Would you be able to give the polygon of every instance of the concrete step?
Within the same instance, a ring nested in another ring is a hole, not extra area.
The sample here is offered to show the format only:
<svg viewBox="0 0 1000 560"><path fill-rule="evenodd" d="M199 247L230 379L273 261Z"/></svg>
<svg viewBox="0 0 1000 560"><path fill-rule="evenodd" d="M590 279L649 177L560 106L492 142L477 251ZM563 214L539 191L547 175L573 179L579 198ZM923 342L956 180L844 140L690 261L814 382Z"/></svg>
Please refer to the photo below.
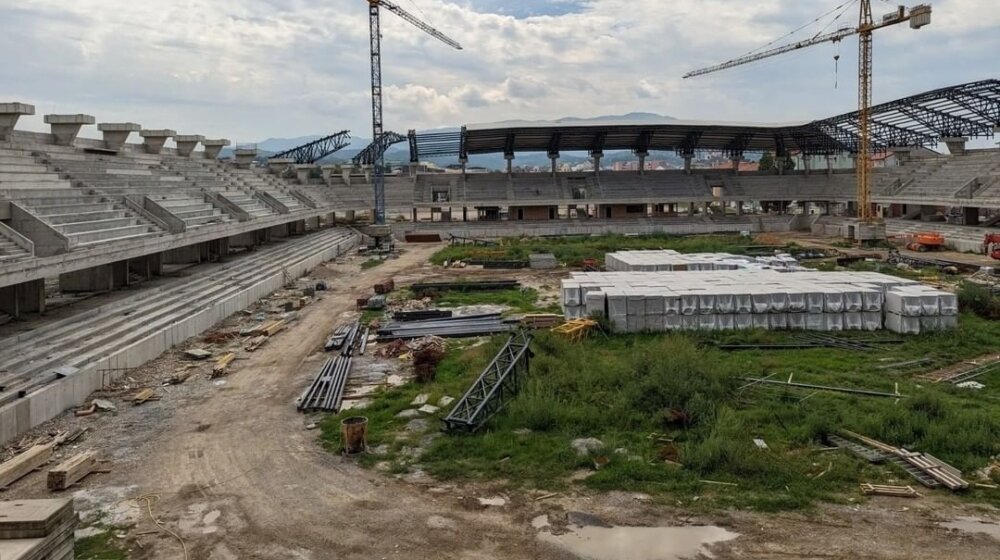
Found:
<svg viewBox="0 0 1000 560"><path fill-rule="evenodd" d="M110 202L82 202L75 204L58 204L42 206L29 206L30 211L37 216L42 217L68 215L75 215L83 213L111 211L116 209L114 203Z"/></svg>
<svg viewBox="0 0 1000 560"><path fill-rule="evenodd" d="M44 221L54 226L65 224L123 218L129 214L124 210L111 208L112 209L83 212L77 212L65 214L58 214L39 216Z"/></svg>
<svg viewBox="0 0 1000 560"><path fill-rule="evenodd" d="M171 209L171 213L180 218L186 220L193 218L209 217L222 215L221 210L215 208L208 204L207 206L199 209L193 209L182 211L178 211L174 209Z"/></svg>
<svg viewBox="0 0 1000 560"><path fill-rule="evenodd" d="M81 245L93 244L99 242L107 242L124 240L125 239L148 235L154 233L149 225L133 225L129 226L80 233L68 234L66 235Z"/></svg>
<svg viewBox="0 0 1000 560"><path fill-rule="evenodd" d="M231 221L231 218L225 214L214 214L212 215L187 217L183 218L185 222L188 226L196 226L210 224L227 223Z"/></svg>
<svg viewBox="0 0 1000 560"><path fill-rule="evenodd" d="M44 164L36 163L30 158L5 158L0 155L0 171L15 173L48 173L48 169Z"/></svg>
<svg viewBox="0 0 1000 560"><path fill-rule="evenodd" d="M57 226L57 229L68 235L70 234L94 232L103 230L120 228L139 225L136 218L128 216L123 217L99 220L83 221L64 223Z"/></svg>
<svg viewBox="0 0 1000 560"><path fill-rule="evenodd" d="M18 183L29 182L34 183L57 182L63 182L57 173L41 172L7 172L0 167L0 183Z"/></svg>

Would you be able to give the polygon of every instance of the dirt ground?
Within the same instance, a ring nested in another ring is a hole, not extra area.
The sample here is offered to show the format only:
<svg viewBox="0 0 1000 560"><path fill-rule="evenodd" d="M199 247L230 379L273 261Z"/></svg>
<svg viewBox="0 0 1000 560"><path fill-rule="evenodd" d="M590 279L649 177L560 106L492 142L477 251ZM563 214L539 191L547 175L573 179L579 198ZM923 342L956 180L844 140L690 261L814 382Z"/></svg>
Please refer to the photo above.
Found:
<svg viewBox="0 0 1000 560"><path fill-rule="evenodd" d="M184 384L161 389L161 400L135 407L109 394L119 411L81 418L66 414L36 432L86 425L91 430L66 453L97 448L110 462L110 473L89 476L74 492L84 517L108 525L135 524L120 534L130 543L132 558L251 559L318 559L425 558L464 559L557 559L577 557L541 542L531 520L545 513L557 528L569 510L586 512L614 525L652 526L716 524L742 536L712 548L715 558L790 558L955 559L1000 557L1000 541L983 533L957 533L936 524L963 516L1000 520L1000 511L968 506L946 498L901 499L881 498L856 504L824 506L807 514L768 515L743 512L693 516L682 504L664 506L642 495L578 491L540 499L539 493L506 494L503 506L482 506L471 497L493 497L497 490L479 485L451 485L417 477L399 478L366 470L320 446L317 431L306 428L316 418L298 413L292 404L314 374L322 357L322 344L332 328L353 313L355 298L369 293L373 283L395 276L397 283L437 276L477 276L485 272L435 270L425 261L440 245L406 245L402 257L361 272L358 258L316 269L311 277L327 279L331 290L300 312L297 322L244 360L237 361L233 373L221 380L208 380L206 364L197 365L196 376ZM129 389L153 384L177 368L178 352L172 351L126 379ZM30 475L5 493L3 498L50 497L41 472ZM531 286L555 285L555 273L517 273ZM178 533L183 542L158 528L150 519L150 512L167 528Z"/></svg>

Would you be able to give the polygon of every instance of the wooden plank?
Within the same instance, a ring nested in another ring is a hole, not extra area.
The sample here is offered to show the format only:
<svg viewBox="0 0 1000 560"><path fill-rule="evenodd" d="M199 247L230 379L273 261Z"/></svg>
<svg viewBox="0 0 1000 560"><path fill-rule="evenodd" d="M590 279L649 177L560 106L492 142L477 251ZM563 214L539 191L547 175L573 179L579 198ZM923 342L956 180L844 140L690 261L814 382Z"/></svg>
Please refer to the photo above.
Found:
<svg viewBox="0 0 1000 560"><path fill-rule="evenodd" d="M866 483L860 485L862 493L866 495L876 495L898 497L915 498L922 496L910 486L899 486L877 485Z"/></svg>
<svg viewBox="0 0 1000 560"><path fill-rule="evenodd" d="M155 390L151 388L147 388L142 390L132 397L132 401L134 405L139 405L144 403L150 400L155 400L159 398L156 395Z"/></svg>
<svg viewBox="0 0 1000 560"><path fill-rule="evenodd" d="M33 446L25 451L0 465L0 488L5 488L14 482L25 476L43 465L51 459L54 443L47 443Z"/></svg>
<svg viewBox="0 0 1000 560"><path fill-rule="evenodd" d="M51 491L65 490L97 469L97 452L91 451L78 454L70 458L48 471L47 480L47 486Z"/></svg>
<svg viewBox="0 0 1000 560"><path fill-rule="evenodd" d="M231 362L235 359L236 355L234 352L229 352L218 360L212 370L212 377L217 377L225 375L228 373L227 369Z"/></svg>

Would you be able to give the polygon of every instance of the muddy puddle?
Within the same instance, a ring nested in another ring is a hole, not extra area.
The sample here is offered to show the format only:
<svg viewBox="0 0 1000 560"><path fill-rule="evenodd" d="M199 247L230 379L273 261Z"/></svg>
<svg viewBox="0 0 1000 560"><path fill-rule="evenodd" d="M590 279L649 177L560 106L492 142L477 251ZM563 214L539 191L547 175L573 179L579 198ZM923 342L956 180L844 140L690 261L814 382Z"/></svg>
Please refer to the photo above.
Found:
<svg viewBox="0 0 1000 560"><path fill-rule="evenodd" d="M711 558L710 545L736 539L739 534L714 526L666 527L610 527L588 526L571 529L568 533L557 535L545 532L539 533L538 537L541 541L557 546L583 559L592 560L680 560L701 555Z"/></svg>
<svg viewBox="0 0 1000 560"><path fill-rule="evenodd" d="M959 517L954 520L947 522L943 522L937 523L940 527L957 530L963 533L982 533L990 536L1000 541L1000 524L974 517Z"/></svg>

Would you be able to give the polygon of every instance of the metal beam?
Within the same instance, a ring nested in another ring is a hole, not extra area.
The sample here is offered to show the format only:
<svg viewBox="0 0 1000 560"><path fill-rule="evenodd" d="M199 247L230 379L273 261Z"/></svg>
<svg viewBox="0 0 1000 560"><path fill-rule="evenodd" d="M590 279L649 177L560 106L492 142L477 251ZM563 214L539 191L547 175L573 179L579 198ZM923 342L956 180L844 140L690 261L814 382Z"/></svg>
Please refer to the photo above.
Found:
<svg viewBox="0 0 1000 560"><path fill-rule="evenodd" d="M349 131L345 130L325 137L279 153L268 159L280 159L287 158L294 159L297 164L311 164L316 162L349 145L350 137Z"/></svg>

